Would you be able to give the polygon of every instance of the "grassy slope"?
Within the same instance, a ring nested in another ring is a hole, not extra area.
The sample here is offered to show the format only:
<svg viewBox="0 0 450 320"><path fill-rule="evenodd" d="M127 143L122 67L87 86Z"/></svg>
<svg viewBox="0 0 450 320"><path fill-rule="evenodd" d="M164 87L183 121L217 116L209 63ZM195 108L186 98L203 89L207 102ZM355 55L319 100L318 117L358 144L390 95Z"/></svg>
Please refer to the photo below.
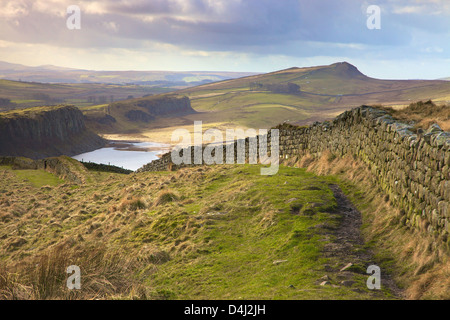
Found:
<svg viewBox="0 0 450 320"><path fill-rule="evenodd" d="M285 121L302 125L332 118L349 108L366 104L378 104L404 106L415 100L432 99L436 102L444 102L449 100L450 82L446 81L404 80L380 80L367 77L346 64L332 64L334 65L308 68L293 68L270 73L219 82L180 90L178 94L187 95L191 100L192 107L199 113L181 117L162 118L148 124L140 124L132 123L123 117L124 110L116 114L118 122L112 126L94 128L102 133L133 134L135 138L147 139L170 143L170 135L173 130L181 127L193 132L193 122L202 120L205 130L213 127L223 130L227 128L269 128ZM282 94L265 91L251 91L250 86L252 82L267 84L292 82L298 84L304 93L298 94ZM100 107L96 110L92 109L84 112L102 114L104 108Z"/></svg>
<svg viewBox="0 0 450 320"><path fill-rule="evenodd" d="M333 213L337 203L327 184L337 182L334 178L318 177L301 169L281 167L278 175L272 177L259 175L259 165L202 167L170 172L125 175L91 172L87 184L77 185L55 180L48 186L40 186L23 179L28 172L15 172L6 167L1 167L0 202L0 257L0 293L7 298L116 298L179 299L367 299L393 298L387 290L372 292L365 287L366 275L355 273L350 277L357 282L351 287L339 285L338 279L324 269L327 264L339 269L348 262L325 257L320 249L334 237L328 231L339 225L339 218ZM82 269L83 289L78 292L68 292L65 288L65 268L71 264L78 264ZM332 286L320 286L320 278L326 273L330 274ZM288 260L277 264L273 262L278 260Z"/></svg>
<svg viewBox="0 0 450 320"><path fill-rule="evenodd" d="M89 96L107 96L108 102L112 94L115 100L122 99L126 99L129 95L138 96L142 96L148 94L154 94L163 93L172 90L151 86L123 85L118 85L98 84L94 83L90 84L52 84L32 82L23 82L0 79L0 97L5 98L9 98L12 102L17 104L20 108L32 106L36 106L48 104L48 101L36 99L36 94L45 94L54 99L58 99L59 102L63 101L69 104L73 104L80 107L89 106L92 104L86 102Z"/></svg>

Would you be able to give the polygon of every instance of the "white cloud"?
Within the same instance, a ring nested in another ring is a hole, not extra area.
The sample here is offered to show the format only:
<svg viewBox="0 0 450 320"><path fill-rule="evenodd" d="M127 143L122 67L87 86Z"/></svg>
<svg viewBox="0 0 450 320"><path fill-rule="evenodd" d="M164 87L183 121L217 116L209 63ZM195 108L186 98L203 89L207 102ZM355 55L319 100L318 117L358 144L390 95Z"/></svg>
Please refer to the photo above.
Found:
<svg viewBox="0 0 450 320"><path fill-rule="evenodd" d="M0 4L0 17L8 19L13 19L19 17L24 16L28 14L29 10L28 6L26 2L22 0L12 0L10 1L1 1Z"/></svg>
<svg viewBox="0 0 450 320"><path fill-rule="evenodd" d="M444 49L440 47L436 46L432 46L434 47L427 47L421 50L422 52L431 53L443 53L444 51Z"/></svg>
<svg viewBox="0 0 450 320"><path fill-rule="evenodd" d="M0 48L6 48L11 46L12 44L12 43L7 41L1 40L0 41Z"/></svg>
<svg viewBox="0 0 450 320"><path fill-rule="evenodd" d="M450 15L450 1L446 0L421 0L409 1L403 0L399 1L397 0L395 4L393 1L390 1L386 4L390 12L396 14L412 14L435 15ZM404 3L397 3L402 2Z"/></svg>
<svg viewBox="0 0 450 320"><path fill-rule="evenodd" d="M371 33L366 27L367 14L361 3L353 0L323 0L319 1L301 0L50 0L0 0L0 49L0 60L26 64L57 64L63 66L97 69L166 69L170 70L215 69L227 70L231 68L243 71L269 71L300 64L309 59L308 65L346 60L351 62L351 58L375 61L379 59L415 59L419 62L425 57L440 59L448 57L450 50L450 0L365 0L363 5L378 4L382 11L382 30ZM66 7L74 3L81 8L81 30L71 31L66 28Z"/></svg>
<svg viewBox="0 0 450 320"><path fill-rule="evenodd" d="M113 21L108 21L110 22L103 21L102 24L105 29L109 31L118 32L119 28L119 24Z"/></svg>

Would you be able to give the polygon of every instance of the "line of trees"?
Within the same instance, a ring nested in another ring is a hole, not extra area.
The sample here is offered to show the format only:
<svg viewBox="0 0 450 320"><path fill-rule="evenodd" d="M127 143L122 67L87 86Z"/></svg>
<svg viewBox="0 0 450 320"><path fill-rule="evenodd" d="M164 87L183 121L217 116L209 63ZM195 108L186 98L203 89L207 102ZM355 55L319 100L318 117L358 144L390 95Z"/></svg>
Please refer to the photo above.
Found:
<svg viewBox="0 0 450 320"><path fill-rule="evenodd" d="M114 101L114 97L115 96L111 95L109 97L105 95L100 96L96 96L90 95L92 96L88 96L87 101L88 103L97 104L105 104L109 102L109 103L113 103Z"/></svg>
<svg viewBox="0 0 450 320"><path fill-rule="evenodd" d="M12 109L16 108L17 106L17 104L12 102L11 101L9 98L0 98L0 110L6 111Z"/></svg>

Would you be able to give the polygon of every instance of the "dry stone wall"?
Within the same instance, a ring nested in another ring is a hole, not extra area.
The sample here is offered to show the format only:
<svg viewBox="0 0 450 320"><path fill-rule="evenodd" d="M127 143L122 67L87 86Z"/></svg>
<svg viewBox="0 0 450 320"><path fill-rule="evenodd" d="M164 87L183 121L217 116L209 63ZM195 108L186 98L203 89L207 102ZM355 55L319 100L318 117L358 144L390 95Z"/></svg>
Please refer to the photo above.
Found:
<svg viewBox="0 0 450 320"><path fill-rule="evenodd" d="M345 112L332 121L314 124L308 127L299 127L288 125L279 125L279 152L280 160L303 156L309 154L318 157L326 150L338 156L353 155L366 163L376 178L379 185L389 197L392 203L400 208L403 215L402 223L435 235L446 241L450 230L449 222L450 206L450 133L442 131L436 124L426 131L415 130L412 125L395 120L386 111L366 106L362 106ZM171 160L171 153L167 153L159 159L145 166L137 171L157 171L172 170L190 165L175 166ZM248 161L249 141L247 137L246 142L246 157ZM267 140L270 150L270 131L268 136L259 137ZM193 156L193 148L191 147L184 150ZM224 160L226 153L225 146L223 146Z"/></svg>
<svg viewBox="0 0 450 320"><path fill-rule="evenodd" d="M442 131L437 125L433 125L429 130L415 133L412 125L397 121L390 116L385 111L364 106L343 113L331 122L318 123L306 128L280 128L280 156L285 158L294 157L300 157L308 153L319 157L323 151L327 150L339 156L352 155L364 161L376 177L379 185L389 197L393 204L401 208L403 213L402 222L413 227L447 238L449 231L450 197L450 133Z"/></svg>

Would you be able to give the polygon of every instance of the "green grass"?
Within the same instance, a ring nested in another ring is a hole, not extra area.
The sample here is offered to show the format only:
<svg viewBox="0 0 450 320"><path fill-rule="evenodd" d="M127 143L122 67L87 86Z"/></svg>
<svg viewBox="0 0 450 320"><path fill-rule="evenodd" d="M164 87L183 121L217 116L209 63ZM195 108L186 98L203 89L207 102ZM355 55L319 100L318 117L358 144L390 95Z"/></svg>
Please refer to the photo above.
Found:
<svg viewBox="0 0 450 320"><path fill-rule="evenodd" d="M99 111L103 112L105 107L106 107L110 104L106 104L94 105L88 104L90 105L83 106L79 108L84 112L87 111Z"/></svg>
<svg viewBox="0 0 450 320"><path fill-rule="evenodd" d="M13 171L17 176L18 178L23 179L27 181L31 184L36 187L49 186L57 186L65 181L52 174L46 171L42 170L15 170Z"/></svg>
<svg viewBox="0 0 450 320"><path fill-rule="evenodd" d="M300 96L292 95L265 93L259 93L242 91L229 93L217 96L194 98L191 102L192 107L197 111L206 113L194 116L201 117L205 123L211 123L227 121L233 124L249 128L269 128L286 120L295 121L305 120L309 118L313 110L313 102Z"/></svg>
<svg viewBox="0 0 450 320"><path fill-rule="evenodd" d="M12 103L20 104L37 103L42 103L44 102L40 100L30 99L14 99L16 100L11 100Z"/></svg>
<svg viewBox="0 0 450 320"><path fill-rule="evenodd" d="M327 184L334 179L319 178L303 170L282 167L278 175L272 177L260 176L258 166L238 166L205 179L208 183L197 192L203 197L183 209L190 215L204 215L207 219L203 227L190 241L201 245L201 249L197 249L184 256L175 257L158 268L158 272L149 277L148 284L157 292L164 291L177 299L349 299L369 298L357 294L349 288L327 288L319 286L315 281L324 275L323 265L328 261L322 256L323 236L314 232L316 225L324 223L334 224L338 222L332 212L336 204L332 193ZM309 214L292 214L293 207L310 207ZM360 277L360 288L365 282ZM278 264L273 263L280 260L285 261ZM289 199L297 199L287 204ZM316 188L304 188L312 185Z"/></svg>

